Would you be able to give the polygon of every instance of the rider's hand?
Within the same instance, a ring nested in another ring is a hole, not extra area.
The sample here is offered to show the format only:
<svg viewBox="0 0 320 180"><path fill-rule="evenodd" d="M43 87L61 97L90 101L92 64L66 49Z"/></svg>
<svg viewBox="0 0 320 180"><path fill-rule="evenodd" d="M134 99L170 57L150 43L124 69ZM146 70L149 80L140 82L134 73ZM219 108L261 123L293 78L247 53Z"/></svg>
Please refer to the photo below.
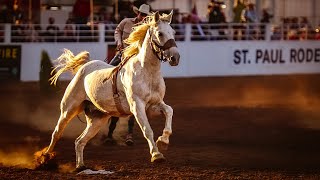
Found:
<svg viewBox="0 0 320 180"><path fill-rule="evenodd" d="M123 48L123 44L122 43L118 43L117 46L117 50L122 50Z"/></svg>

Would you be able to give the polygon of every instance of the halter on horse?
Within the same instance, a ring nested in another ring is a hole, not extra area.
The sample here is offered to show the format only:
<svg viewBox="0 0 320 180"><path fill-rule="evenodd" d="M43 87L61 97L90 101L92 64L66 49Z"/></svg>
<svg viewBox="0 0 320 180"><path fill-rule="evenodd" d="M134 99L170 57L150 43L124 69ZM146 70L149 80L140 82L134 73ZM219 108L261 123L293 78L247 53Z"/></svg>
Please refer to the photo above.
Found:
<svg viewBox="0 0 320 180"><path fill-rule="evenodd" d="M95 136L100 129L109 119L112 116L124 117L132 114L134 115L149 145L151 157L151 162L161 161L165 159L162 153L159 151L158 146L166 148L169 144L169 137L172 133L172 121L173 109L164 103L163 99L165 94L165 83L161 71L161 63L168 61L171 66L178 65L180 57L174 38L174 31L170 25L173 13L161 15L157 12L152 15L147 17L145 21L136 27L125 42L130 45L124 51L124 57L131 57L126 60L116 67L107 64L102 61L96 60L89 61L89 52L82 52L75 57L71 51L67 50L57 59L61 62L56 68L60 68L51 80L54 84L59 76L66 71L71 71L76 74L69 84L62 99L60 107L61 111L60 117L53 133L49 147L43 150L40 164L44 164L50 158L56 143L60 138L64 129L69 122L78 114L85 111L87 123L87 127L79 137L75 140L76 160L76 167L78 171L84 168L83 155L83 150L88 141ZM165 127L162 134L155 143L153 132L150 126L147 115L149 112L162 114L166 117ZM116 89L118 100L114 98L114 89Z"/></svg>

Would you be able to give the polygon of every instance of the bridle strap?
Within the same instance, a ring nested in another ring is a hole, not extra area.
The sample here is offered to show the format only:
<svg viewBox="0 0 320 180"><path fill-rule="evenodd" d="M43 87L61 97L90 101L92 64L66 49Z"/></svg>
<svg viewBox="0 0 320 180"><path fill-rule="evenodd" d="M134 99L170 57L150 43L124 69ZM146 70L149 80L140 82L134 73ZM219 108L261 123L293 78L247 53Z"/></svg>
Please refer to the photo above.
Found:
<svg viewBox="0 0 320 180"><path fill-rule="evenodd" d="M156 55L158 59L163 62L165 61L163 51L162 52L160 48L158 52L156 49L155 49L153 44L151 40L150 42L150 44L153 54L154 52L155 57ZM160 57L159 55L160 52Z"/></svg>
<svg viewBox="0 0 320 180"><path fill-rule="evenodd" d="M158 45L155 41L152 40L155 45L160 49L164 51L172 47L177 47L177 46L174 39L170 39L162 46Z"/></svg>

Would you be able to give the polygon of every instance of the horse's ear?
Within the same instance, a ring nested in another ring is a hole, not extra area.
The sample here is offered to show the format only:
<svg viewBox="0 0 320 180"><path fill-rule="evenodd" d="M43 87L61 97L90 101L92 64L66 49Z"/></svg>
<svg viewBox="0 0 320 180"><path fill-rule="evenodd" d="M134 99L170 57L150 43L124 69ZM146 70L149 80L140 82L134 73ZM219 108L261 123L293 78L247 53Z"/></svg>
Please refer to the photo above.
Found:
<svg viewBox="0 0 320 180"><path fill-rule="evenodd" d="M158 11L156 13L155 11L154 17L154 21L157 23L160 19L160 15Z"/></svg>
<svg viewBox="0 0 320 180"><path fill-rule="evenodd" d="M171 23L173 15L173 10L171 10L170 14L168 15L168 19L169 25Z"/></svg>
<svg viewBox="0 0 320 180"><path fill-rule="evenodd" d="M162 19L163 20L169 23L170 24L172 20L173 12L173 10L171 10L170 14L166 14L161 17Z"/></svg>

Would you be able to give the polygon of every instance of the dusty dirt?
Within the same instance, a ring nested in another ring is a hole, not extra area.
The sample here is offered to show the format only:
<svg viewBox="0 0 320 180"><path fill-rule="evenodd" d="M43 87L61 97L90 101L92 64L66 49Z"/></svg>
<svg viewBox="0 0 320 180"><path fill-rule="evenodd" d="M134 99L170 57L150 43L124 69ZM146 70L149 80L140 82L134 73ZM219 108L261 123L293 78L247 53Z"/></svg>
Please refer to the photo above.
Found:
<svg viewBox="0 0 320 180"><path fill-rule="evenodd" d="M53 171L32 170L32 153L48 145L52 131L59 115L59 103L63 94L63 87L51 95L40 94L38 83L1 82L0 95L1 102L0 111L0 179L152 179L302 179L320 179L320 84L320 75L293 75L289 76L227 77L176 79L166 79L167 89L165 101L174 108L173 127L173 132L169 149L163 153L168 161L160 164L151 164L147 144L136 124L134 136L135 143L132 147L120 145L108 146L100 143L98 137L86 146L84 156L86 165L93 168L114 171L112 175L78 175L72 172L75 164L74 139L82 129L83 125L77 118L66 130L65 135L57 144L56 149L57 155L56 159L61 169ZM158 117L150 120L156 137L160 135L164 125L163 118Z"/></svg>

